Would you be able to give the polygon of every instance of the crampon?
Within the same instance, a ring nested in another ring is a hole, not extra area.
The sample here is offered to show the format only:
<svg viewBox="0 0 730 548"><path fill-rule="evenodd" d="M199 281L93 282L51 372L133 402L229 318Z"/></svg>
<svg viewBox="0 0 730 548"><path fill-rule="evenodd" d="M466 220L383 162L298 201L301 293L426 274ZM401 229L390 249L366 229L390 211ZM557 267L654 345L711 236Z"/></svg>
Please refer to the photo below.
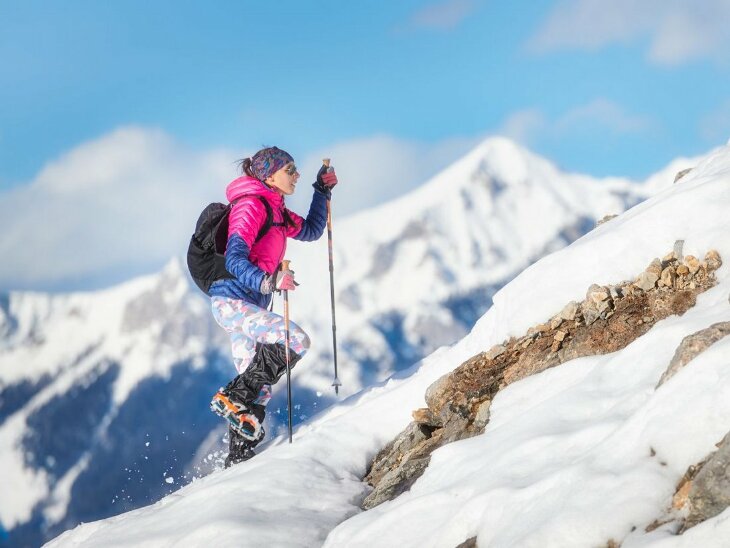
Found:
<svg viewBox="0 0 730 548"><path fill-rule="evenodd" d="M233 429L246 439L252 441L257 441L263 438L265 433L263 427L256 416L244 405L234 402L225 393L218 391L211 401L210 407L212 411L227 420Z"/></svg>

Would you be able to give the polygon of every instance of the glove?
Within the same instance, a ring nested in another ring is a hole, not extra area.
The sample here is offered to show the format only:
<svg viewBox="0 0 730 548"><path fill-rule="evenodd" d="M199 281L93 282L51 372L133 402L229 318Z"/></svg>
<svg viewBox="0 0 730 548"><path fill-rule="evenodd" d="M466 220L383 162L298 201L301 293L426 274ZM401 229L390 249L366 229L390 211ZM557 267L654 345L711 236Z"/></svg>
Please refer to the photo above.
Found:
<svg viewBox="0 0 730 548"><path fill-rule="evenodd" d="M337 176L333 167L328 167L323 165L320 169L317 175L317 179L313 186L317 191L325 195L329 200L331 197L331 190L338 182Z"/></svg>
<svg viewBox="0 0 730 548"><path fill-rule="evenodd" d="M294 272L290 270L280 271L277 273L275 286L277 290L294 290L298 284L294 279Z"/></svg>
<svg viewBox="0 0 730 548"><path fill-rule="evenodd" d="M294 278L294 272L290 270L285 271L279 271L274 275L267 275L263 277L259 292L265 295L269 294L276 290L294 290L299 285Z"/></svg>

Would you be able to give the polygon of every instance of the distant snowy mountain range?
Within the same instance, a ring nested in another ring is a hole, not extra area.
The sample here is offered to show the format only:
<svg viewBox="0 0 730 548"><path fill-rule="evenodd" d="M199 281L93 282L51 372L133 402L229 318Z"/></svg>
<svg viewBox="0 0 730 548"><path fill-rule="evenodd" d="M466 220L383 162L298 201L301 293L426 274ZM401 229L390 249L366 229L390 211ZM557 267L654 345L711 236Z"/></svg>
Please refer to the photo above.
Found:
<svg viewBox="0 0 730 548"><path fill-rule="evenodd" d="M0 495L0 545L34 545L76 525L149 504L210 469L209 454L221 449L222 426L206 407L212 393L233 376L225 334L213 323L206 300L189 282L179 260L172 260L163 271L101 292L55 295L22 292L0 295L0 469L3 477ZM503 138L488 140L415 191L381 207L342 220L335 218L335 265L339 366L343 397L351 395L465 336L487 309L495 292L535 261L583 236L606 214L618 214L671 185L675 172L698 161L681 159L643 183L616 178L599 179L562 172L551 163ZM330 312L326 237L312 245L291 244L289 255L301 286L292 296L292 318L311 334L314 346L294 372L297 421L333 404ZM281 389L272 401L268 429L272 433L284 424Z"/></svg>

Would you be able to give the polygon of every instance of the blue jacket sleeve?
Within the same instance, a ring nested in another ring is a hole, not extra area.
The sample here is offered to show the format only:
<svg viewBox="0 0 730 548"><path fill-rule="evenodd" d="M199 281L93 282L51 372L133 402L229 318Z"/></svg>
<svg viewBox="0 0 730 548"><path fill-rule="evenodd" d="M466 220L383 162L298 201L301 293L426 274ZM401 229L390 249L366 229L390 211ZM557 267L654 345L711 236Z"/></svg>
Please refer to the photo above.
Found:
<svg viewBox="0 0 730 548"><path fill-rule="evenodd" d="M257 292L260 290L261 284L263 279L266 274L263 270L249 261L249 257L250 249L241 236L237 234L232 234L228 241L225 256L226 260L225 265L227 270L232 274L247 288Z"/></svg>
<svg viewBox="0 0 730 548"><path fill-rule="evenodd" d="M313 241L319 239L322 235L327 222L327 200L324 194L315 190L307 217L303 221L300 231L293 238L301 241Z"/></svg>

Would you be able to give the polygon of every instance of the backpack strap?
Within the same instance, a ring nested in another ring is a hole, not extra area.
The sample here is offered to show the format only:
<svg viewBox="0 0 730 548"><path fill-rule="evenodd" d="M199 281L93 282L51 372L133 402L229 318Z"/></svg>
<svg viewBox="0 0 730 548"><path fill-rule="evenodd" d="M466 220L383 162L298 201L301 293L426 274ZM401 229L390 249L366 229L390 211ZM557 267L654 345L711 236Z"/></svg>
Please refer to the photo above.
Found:
<svg viewBox="0 0 730 548"><path fill-rule="evenodd" d="M268 232L272 226L283 227L296 227L296 222L291 217L286 207L282 210L283 222L273 222L273 210L270 204L263 196L255 194L247 194L237 198L228 204L228 210L229 212L236 203L242 199L254 197L258 199L264 205L266 212L266 219L264 224L260 229L255 239L254 243L260 241Z"/></svg>
<svg viewBox="0 0 730 548"><path fill-rule="evenodd" d="M284 221L283 225L286 226L292 227L292 228L296 226L296 224L289 214L288 210L285 208L282 210Z"/></svg>

